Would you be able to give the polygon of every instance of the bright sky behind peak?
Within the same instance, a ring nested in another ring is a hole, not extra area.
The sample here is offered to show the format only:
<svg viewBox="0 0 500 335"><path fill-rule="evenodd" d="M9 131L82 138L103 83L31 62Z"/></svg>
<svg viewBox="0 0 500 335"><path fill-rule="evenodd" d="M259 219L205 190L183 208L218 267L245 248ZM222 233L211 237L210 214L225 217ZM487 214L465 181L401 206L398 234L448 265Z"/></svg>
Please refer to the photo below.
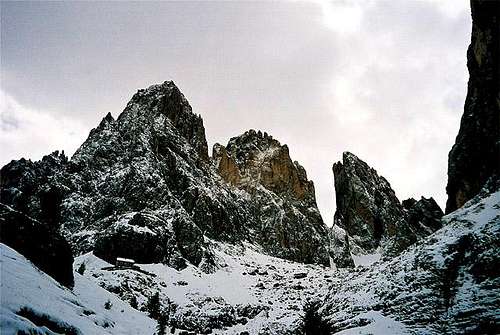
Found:
<svg viewBox="0 0 500 335"><path fill-rule="evenodd" d="M251 128L265 131L289 146L292 159L297 160L306 168L309 178L315 181L318 204L326 224L331 225L335 206L332 164L341 159L342 151L352 151L390 181L401 201L408 197L433 196L444 208L447 164L447 156L458 131L467 86L466 52L470 39L471 21L468 1L355 1L348 1L225 2L1 2L0 165L21 157L37 159L54 150L63 149L70 154L83 142L92 128L109 112L117 116L137 89L171 79L179 86L197 113L203 116L209 145L223 143Z"/></svg>

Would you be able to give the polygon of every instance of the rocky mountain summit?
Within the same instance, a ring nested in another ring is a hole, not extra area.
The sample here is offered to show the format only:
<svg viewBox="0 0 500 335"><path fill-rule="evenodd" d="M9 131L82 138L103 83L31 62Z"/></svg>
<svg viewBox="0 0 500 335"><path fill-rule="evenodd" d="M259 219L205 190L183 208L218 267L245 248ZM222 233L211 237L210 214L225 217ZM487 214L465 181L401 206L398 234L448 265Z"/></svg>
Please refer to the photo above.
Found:
<svg viewBox="0 0 500 335"><path fill-rule="evenodd" d="M500 4L496 1L473 0L471 6L473 23L471 41L467 54L467 65L469 72L468 90L459 131L454 145L449 153L446 214L454 211L476 195L487 180L493 174L500 175L500 67L499 63L500 55Z"/></svg>
<svg viewBox="0 0 500 335"><path fill-rule="evenodd" d="M472 0L473 32L467 59L470 73L469 90L457 141L449 155L448 205L446 217L432 198L408 199L400 202L388 181L354 154L344 152L342 161L333 165L337 205L333 228L326 229L316 205L314 186L299 163L292 161L287 147L266 133L252 130L229 140L227 145L215 144L210 158L202 118L192 112L189 103L174 83L168 81L137 92L117 120L108 113L71 158L57 151L36 162L23 159L11 162L0 170L0 224L1 284L0 328L3 334L166 334L186 335L201 334L263 335L356 334L500 334L500 184L498 164L499 2ZM134 258L125 265L116 262L117 257ZM331 257L334 267L325 266Z"/></svg>
<svg viewBox="0 0 500 335"><path fill-rule="evenodd" d="M284 145L266 133L259 131L250 130L242 135L231 139L226 147L216 144L213 151L213 158L216 162L217 169L226 181L240 188L243 188L253 192L259 184L278 195L282 195L292 199L299 200L305 199L314 204L315 200L314 186L312 181L307 180L306 172L300 164L291 160L288 147Z"/></svg>
<svg viewBox="0 0 500 335"><path fill-rule="evenodd" d="M176 268L183 268L187 262L200 266L207 271L211 271L218 266L204 237L235 243L251 241L273 255L302 262L328 264L326 228L317 209L312 182L307 181L304 170L296 163L291 163L286 146L278 150L279 155L268 162L270 173L248 173L252 168L245 169L241 154L248 152L244 138L257 138L257 133L253 131L228 145L229 152L239 154L237 162L242 179L237 183L231 183L222 168L218 168L219 176L208 155L202 118L193 113L187 100L173 82L168 81L137 92L116 120L108 113L70 160L62 153L55 152L38 162L26 160L13 161L1 169L1 198L3 203L47 225L57 227L70 241L75 255L93 250L96 255L110 262L120 256L132 258L143 263L162 262ZM218 151L214 149L215 161L220 161Z"/></svg>
<svg viewBox="0 0 500 335"><path fill-rule="evenodd" d="M276 249L272 254L289 259L297 259L302 262L311 263L329 264L328 246L328 232L317 206L313 182L308 180L305 170L299 163L291 160L288 147L264 132L251 130L239 136L232 138L225 147L219 144L214 144L213 155L213 163L221 177L229 184L243 190L250 195L251 201L256 205L257 215L261 221L259 234L267 249Z"/></svg>
<svg viewBox="0 0 500 335"><path fill-rule="evenodd" d="M418 201L411 199L405 200L402 205L390 185L388 181L367 164L352 153L344 152L342 162L338 162L333 165L337 207L334 218L334 226L331 230L331 240L333 247L334 262L341 267L352 266L354 262L350 260L351 255L358 256L365 256L371 254L379 254L386 257L393 257L421 238L430 234L441 227L440 217L444 214L434 200L423 198Z"/></svg>

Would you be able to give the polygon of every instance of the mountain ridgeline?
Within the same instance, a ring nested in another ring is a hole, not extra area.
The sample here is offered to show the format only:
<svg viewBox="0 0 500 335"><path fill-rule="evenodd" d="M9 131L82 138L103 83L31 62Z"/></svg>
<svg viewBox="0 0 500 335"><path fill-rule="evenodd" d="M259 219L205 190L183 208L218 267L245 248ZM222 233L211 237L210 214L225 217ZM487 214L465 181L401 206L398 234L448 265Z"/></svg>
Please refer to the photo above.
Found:
<svg viewBox="0 0 500 335"><path fill-rule="evenodd" d="M136 92L116 121L109 113L69 160L63 153L56 152L35 163L24 159L11 162L2 168L1 191L2 203L61 232L69 241L75 254L81 254L92 250L98 256L113 263L117 257L128 257L142 263L161 262L180 269L188 262L210 272L218 266L211 252L211 240L240 244L249 241L272 255L304 263L317 263L327 265L329 261L327 231L316 204L313 183L308 180L304 169L290 158L287 147L266 134L252 130L230 140L227 146L215 145L213 158L209 158L202 118L193 113L187 100L174 83L169 81Z"/></svg>
<svg viewBox="0 0 500 335"><path fill-rule="evenodd" d="M417 240L439 228L442 212L432 198L401 204L386 180L353 154L344 152L343 162L334 164L337 210L333 229L326 228L317 206L313 181L308 180L305 169L290 157L288 147L264 132L251 130L229 140L228 145L215 144L209 158L202 117L193 113L188 101L173 82L169 81L137 91L116 121L110 114L106 115L71 158L56 152L35 163L24 159L11 162L2 168L1 201L11 209L20 212L65 236L76 256L91 251L100 258L113 263L117 257L129 257L141 263L163 263L180 270L190 263L207 272L215 271L220 265L212 252L211 240L240 244L248 241L271 255L298 262L328 265L332 259L337 267L354 266L353 256L380 252L385 256L394 257ZM4 224L16 225L5 218Z"/></svg>
<svg viewBox="0 0 500 335"><path fill-rule="evenodd" d="M289 147L265 132L250 130L224 144L215 144L210 157L203 122L172 80L137 91L117 119L107 114L70 159L57 151L35 162L24 159L14 160L0 169L0 239L5 271L0 272L6 288L0 327L9 334L68 332L98 334L151 333L156 323L142 312L157 320L157 333L164 333L167 320L173 334L203 333L277 335L352 333L397 334L500 334L500 182L499 173L500 81L500 2L475 0L471 1L473 23L471 44L467 56L470 79L460 130L449 155L446 217L433 198L399 200L387 180L357 156L347 151L333 167L337 207L332 228L327 228L317 208L314 185L301 165L290 158ZM134 266L114 266L117 257L133 258L138 264ZM62 288L43 272L68 288Z"/></svg>

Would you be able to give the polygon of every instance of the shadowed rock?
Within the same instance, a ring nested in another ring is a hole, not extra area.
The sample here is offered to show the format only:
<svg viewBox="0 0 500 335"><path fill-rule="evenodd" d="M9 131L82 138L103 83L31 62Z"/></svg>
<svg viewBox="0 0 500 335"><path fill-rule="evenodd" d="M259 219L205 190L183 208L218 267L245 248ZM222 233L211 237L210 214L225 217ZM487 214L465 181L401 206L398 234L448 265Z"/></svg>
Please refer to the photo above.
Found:
<svg viewBox="0 0 500 335"><path fill-rule="evenodd" d="M49 275L63 285L72 288L74 283L73 270L73 259L71 247L61 234L47 225L37 221L5 205L0 204L0 242L9 246L22 254L40 269Z"/></svg>
<svg viewBox="0 0 500 335"><path fill-rule="evenodd" d="M488 178L494 174L498 175L500 170L500 2L494 1L472 0L471 4L472 14L472 31L471 42L467 54L467 64L470 76L468 84L468 90L459 132L455 142L449 154L446 214L454 211L477 194Z"/></svg>
<svg viewBox="0 0 500 335"><path fill-rule="evenodd" d="M405 201L403 206L396 196L388 181L367 164L351 153L345 152L343 156L343 161L334 164L333 169L335 180L336 199L337 207L334 218L334 226L330 232L330 239L334 255L333 260L340 267L353 266L351 254L360 255L375 253L380 253L384 256L395 256L419 239L428 235L441 227L440 219L443 214L439 207L432 198L428 199L423 198L417 202L413 199Z"/></svg>

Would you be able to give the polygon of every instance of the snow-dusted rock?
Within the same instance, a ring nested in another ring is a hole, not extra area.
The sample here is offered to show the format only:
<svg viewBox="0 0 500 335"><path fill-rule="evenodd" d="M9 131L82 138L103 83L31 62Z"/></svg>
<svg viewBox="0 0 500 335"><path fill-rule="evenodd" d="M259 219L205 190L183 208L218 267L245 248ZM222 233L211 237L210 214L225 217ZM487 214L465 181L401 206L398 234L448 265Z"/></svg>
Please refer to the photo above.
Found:
<svg viewBox="0 0 500 335"><path fill-rule="evenodd" d="M139 310L146 310L147 300L158 291L163 310L167 313L168 324L178 330L198 333L237 334L246 331L250 334L300 334L304 313L303 309L307 302L323 296L327 293L329 277L335 275L330 269L317 265L298 263L266 255L252 245L240 246L208 240L214 256L222 266L208 274L189 263L183 270L177 270L164 264L137 264L137 268L133 269L116 268L90 253L77 257L74 267L78 269L82 263L87 268L83 276L118 296L125 301L137 300Z"/></svg>
<svg viewBox="0 0 500 335"><path fill-rule="evenodd" d="M388 181L367 164L352 153L344 152L342 162L338 162L333 165L333 170L335 179L336 201L337 207L334 219L334 226L330 231L333 259L339 267L352 265L351 257L363 257L378 254L389 257L395 256L419 239L430 234L440 227L440 219L443 214L433 199L423 199L414 203L407 201L408 209L405 209L396 196Z"/></svg>
<svg viewBox="0 0 500 335"><path fill-rule="evenodd" d="M324 323L324 327L333 333L349 329L353 331L340 333L368 333L373 326L378 323L384 324L397 321L399 327L382 333L389 334L411 333L416 334L439 334L443 333L494 334L500 332L500 266L500 255L498 251L500 244L500 183L492 179L482 192L461 209L444 217L443 222L444 227L410 247L407 251L390 261L378 264L369 269L362 267L335 277L329 292L318 311ZM378 314L378 318L366 317L371 314ZM401 325L405 328L404 332L398 329Z"/></svg>
<svg viewBox="0 0 500 335"><path fill-rule="evenodd" d="M248 189L240 189L223 181L209 160L202 118L193 113L186 99L173 82L168 81L137 92L117 119L108 114L91 133L70 160L57 152L37 162L24 160L14 161L2 168L1 193L2 202L42 222L61 230L70 242L77 255L94 249L96 254L110 262L121 256L147 263L162 262L177 268L183 268L186 262L196 265L202 264L207 271L213 271L217 264L204 241L204 237L235 243L249 241L264 248L270 254L309 263L327 263L326 241L327 233L314 199L314 188L299 165L290 161L286 146L278 145L280 155L262 159L269 163L270 172L259 179L253 174L243 176L248 183L261 185L255 195ZM231 150L237 150L235 145L230 145Z"/></svg>
<svg viewBox="0 0 500 335"><path fill-rule="evenodd" d="M420 233L421 237L428 235L442 227L442 223L441 218L444 214L440 207L432 197L430 198L421 197L421 199L417 201L412 198L403 201L402 204L408 213L408 224L413 227L416 233Z"/></svg>
<svg viewBox="0 0 500 335"><path fill-rule="evenodd" d="M290 157L288 147L264 132L251 130L239 136L231 138L226 147L219 144L214 145L213 154L213 163L221 177L229 184L248 193L250 202L254 205L254 209L257 220L252 230L256 233L255 237L259 244L274 255L301 262L329 264L327 228L323 221L316 203L314 185L312 181L308 180L304 168L297 162L292 161Z"/></svg>

